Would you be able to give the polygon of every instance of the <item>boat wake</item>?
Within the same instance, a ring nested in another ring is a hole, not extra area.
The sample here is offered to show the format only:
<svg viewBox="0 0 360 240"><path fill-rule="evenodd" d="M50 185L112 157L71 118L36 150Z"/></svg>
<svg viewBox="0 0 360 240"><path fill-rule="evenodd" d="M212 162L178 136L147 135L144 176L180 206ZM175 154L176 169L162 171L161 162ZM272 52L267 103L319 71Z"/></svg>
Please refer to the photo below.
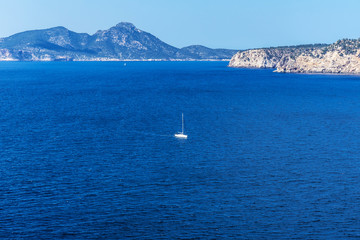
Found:
<svg viewBox="0 0 360 240"><path fill-rule="evenodd" d="M151 132L147 132L134 130L130 132L135 133L136 133L140 135L150 136L163 137L173 137L173 135L169 134L162 134Z"/></svg>

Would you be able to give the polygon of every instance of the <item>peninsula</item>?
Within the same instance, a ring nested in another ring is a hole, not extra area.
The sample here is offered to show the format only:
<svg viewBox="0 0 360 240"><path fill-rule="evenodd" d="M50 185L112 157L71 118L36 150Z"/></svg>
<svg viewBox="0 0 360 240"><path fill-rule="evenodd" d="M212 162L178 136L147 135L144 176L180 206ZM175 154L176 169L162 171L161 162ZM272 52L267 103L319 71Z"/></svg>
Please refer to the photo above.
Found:
<svg viewBox="0 0 360 240"><path fill-rule="evenodd" d="M255 49L240 51L233 56L229 63L229 67L246 68L272 68L276 69L275 72L288 73L335 73L356 74L360 74L360 39L342 39L330 45L325 44L305 45L285 47Z"/></svg>

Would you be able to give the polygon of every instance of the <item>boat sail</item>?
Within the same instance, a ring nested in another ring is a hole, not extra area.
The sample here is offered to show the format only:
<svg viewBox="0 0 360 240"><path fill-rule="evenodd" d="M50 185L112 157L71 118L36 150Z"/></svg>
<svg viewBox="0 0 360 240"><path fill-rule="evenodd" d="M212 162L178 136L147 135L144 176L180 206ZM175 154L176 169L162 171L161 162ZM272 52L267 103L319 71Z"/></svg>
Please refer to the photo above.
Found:
<svg viewBox="0 0 360 240"><path fill-rule="evenodd" d="M187 139L188 136L184 134L184 121L183 112L182 115L182 132L177 133L174 135L176 138L180 138Z"/></svg>

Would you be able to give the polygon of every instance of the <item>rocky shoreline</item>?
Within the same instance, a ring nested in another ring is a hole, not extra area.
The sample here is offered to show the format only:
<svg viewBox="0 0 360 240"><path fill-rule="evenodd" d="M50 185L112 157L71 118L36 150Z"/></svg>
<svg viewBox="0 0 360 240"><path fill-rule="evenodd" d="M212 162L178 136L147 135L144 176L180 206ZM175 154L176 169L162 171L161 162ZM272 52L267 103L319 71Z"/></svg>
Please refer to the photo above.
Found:
<svg viewBox="0 0 360 240"><path fill-rule="evenodd" d="M286 73L331 73L360 74L360 39L344 39L338 41L333 44L329 45L322 44L272 48L254 49L244 51L240 51L232 57L229 63L229 67L242 68L272 68L276 69L275 72Z"/></svg>

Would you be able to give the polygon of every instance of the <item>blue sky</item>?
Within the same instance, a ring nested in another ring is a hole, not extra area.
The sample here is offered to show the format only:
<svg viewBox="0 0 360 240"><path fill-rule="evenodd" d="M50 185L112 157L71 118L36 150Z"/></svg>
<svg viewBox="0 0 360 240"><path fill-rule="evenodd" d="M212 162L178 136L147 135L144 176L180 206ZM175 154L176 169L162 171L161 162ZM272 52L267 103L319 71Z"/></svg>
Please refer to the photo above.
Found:
<svg viewBox="0 0 360 240"><path fill-rule="evenodd" d="M182 47L194 44L199 44L214 48L223 48L242 49L286 45L291 45L313 43L330 43L342 38L360 38L359 16L360 0L345 0L341 1L327 0L215 0L103 0L0 0L0 37L5 37L15 33L27 30L47 28L57 26L63 26L77 32L86 32L92 34L101 29L107 29L122 21L131 22L141 29L151 33L167 43L177 47Z"/></svg>

